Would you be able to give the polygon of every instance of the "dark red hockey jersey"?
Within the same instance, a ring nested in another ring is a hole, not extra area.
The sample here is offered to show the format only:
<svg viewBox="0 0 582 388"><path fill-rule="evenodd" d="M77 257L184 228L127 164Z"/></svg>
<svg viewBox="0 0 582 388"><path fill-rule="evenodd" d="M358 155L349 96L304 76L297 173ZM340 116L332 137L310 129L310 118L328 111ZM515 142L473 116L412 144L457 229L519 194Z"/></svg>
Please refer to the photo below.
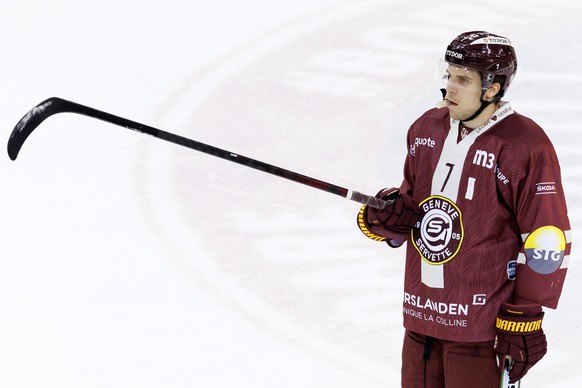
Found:
<svg viewBox="0 0 582 388"><path fill-rule="evenodd" d="M484 126L476 129L457 142L459 122L450 118L447 109L432 109L419 118L410 128L407 136L408 149L401 192L410 194L420 206L421 217L408 238L403 306L405 328L416 332L442 339L468 342L493 340L495 321L501 303L509 301L515 303L533 303L552 308L557 307L568 265L571 242L571 234L557 156L550 141L542 129L532 120L513 111L509 103L504 103Z"/></svg>

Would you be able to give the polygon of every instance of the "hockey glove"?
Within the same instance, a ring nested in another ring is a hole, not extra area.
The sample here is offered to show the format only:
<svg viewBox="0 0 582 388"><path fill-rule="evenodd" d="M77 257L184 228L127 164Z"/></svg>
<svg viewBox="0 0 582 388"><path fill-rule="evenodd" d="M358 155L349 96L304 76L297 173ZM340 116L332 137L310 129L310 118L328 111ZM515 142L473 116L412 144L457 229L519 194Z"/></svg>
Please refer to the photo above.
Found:
<svg viewBox="0 0 582 388"><path fill-rule="evenodd" d="M496 320L496 327L497 333L494 347L497 353L498 363L501 370L507 366L509 373L510 382L513 383L521 379L533 365L537 363L547 353L547 344L545 335L541 327L544 313L539 305L513 305L505 303L501 307L500 311Z"/></svg>
<svg viewBox="0 0 582 388"><path fill-rule="evenodd" d="M403 241L410 230L414 226L418 219L419 211L418 207L408 195L400 195L398 188L382 189L376 196L390 203L386 209L376 209L365 205L361 207L357 219L358 225L361 231L368 237L376 241L397 240Z"/></svg>

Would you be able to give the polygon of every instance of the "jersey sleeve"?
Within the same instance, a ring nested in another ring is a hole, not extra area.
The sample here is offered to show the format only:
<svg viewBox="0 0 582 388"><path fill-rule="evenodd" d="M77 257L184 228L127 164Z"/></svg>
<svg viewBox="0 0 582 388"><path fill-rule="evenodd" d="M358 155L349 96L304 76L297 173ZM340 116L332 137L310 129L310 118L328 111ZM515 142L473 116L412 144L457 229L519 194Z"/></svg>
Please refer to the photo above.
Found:
<svg viewBox="0 0 582 388"><path fill-rule="evenodd" d="M413 130L415 123L410 128L407 135L407 152L404 164L403 173L403 180L399 189L399 192L403 195L407 195L412 198L414 193L415 169L416 169L415 158L415 152L413 140ZM400 233L398 236L386 241L389 246L394 248L399 247L410 237L410 233L404 234Z"/></svg>
<svg viewBox="0 0 582 388"><path fill-rule="evenodd" d="M402 193L413 197L414 191L414 185L416 173L415 152L416 152L414 144L414 128L417 123L414 123L409 129L407 136L407 152L403 170L403 179L402 183L400 187L400 193Z"/></svg>
<svg viewBox="0 0 582 388"><path fill-rule="evenodd" d="M559 164L553 147L548 139L542 146L529 151L527 158L526 175L516 185L515 210L523 244L517 260L517 272L514 298L516 303L533 303L556 309L560 297L567 270L571 247L571 233Z"/></svg>
<svg viewBox="0 0 582 388"><path fill-rule="evenodd" d="M367 221L368 205L363 205L360 209L357 216L357 224L361 232L367 237L373 240L387 243L392 248L397 248L403 245L404 243L410 235L409 231L404 233L403 228L392 228L382 225L370 225ZM412 186L410 178L410 166L412 164L410 152L408 153L404 164L404 179L399 191L401 193L412 193ZM409 147L410 141L410 130L409 130L407 144ZM403 187L405 191L402 191Z"/></svg>

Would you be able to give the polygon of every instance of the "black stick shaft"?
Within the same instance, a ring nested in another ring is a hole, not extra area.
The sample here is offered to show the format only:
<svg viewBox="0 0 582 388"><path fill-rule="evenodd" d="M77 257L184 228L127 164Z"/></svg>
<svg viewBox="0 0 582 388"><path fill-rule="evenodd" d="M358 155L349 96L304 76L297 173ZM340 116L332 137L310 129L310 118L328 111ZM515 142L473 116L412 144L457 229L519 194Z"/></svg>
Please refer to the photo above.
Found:
<svg viewBox="0 0 582 388"><path fill-rule="evenodd" d="M66 112L80 114L107 122L138 132L150 135L163 140L214 156L293 181L359 202L377 208L385 208L388 204L383 200L354 191L282 168L229 151L225 150L137 122L83 105L55 97L51 97L32 109L18 122L11 135L8 142L8 153L12 161L16 159L23 144L29 135L46 119L55 114Z"/></svg>

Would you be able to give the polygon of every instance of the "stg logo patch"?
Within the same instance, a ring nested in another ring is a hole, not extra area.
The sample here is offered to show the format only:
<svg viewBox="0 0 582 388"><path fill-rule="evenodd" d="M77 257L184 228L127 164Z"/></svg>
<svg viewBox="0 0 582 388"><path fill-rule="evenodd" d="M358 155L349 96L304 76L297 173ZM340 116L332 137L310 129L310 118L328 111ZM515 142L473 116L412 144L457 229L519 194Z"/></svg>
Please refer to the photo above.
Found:
<svg viewBox="0 0 582 388"><path fill-rule="evenodd" d="M459 250L463 239L464 234L461 213L455 204L447 198L439 196L432 196L420 203L420 220L412 231L412 241L415 247L423 259L430 264L437 265L443 264L455 257Z"/></svg>
<svg viewBox="0 0 582 388"><path fill-rule="evenodd" d="M559 269L564 258L566 246L566 239L564 234L559 228L552 226L544 226L537 229L528 236L524 244L524 250L527 260L527 265L534 271L541 274L549 274L554 272Z"/></svg>

